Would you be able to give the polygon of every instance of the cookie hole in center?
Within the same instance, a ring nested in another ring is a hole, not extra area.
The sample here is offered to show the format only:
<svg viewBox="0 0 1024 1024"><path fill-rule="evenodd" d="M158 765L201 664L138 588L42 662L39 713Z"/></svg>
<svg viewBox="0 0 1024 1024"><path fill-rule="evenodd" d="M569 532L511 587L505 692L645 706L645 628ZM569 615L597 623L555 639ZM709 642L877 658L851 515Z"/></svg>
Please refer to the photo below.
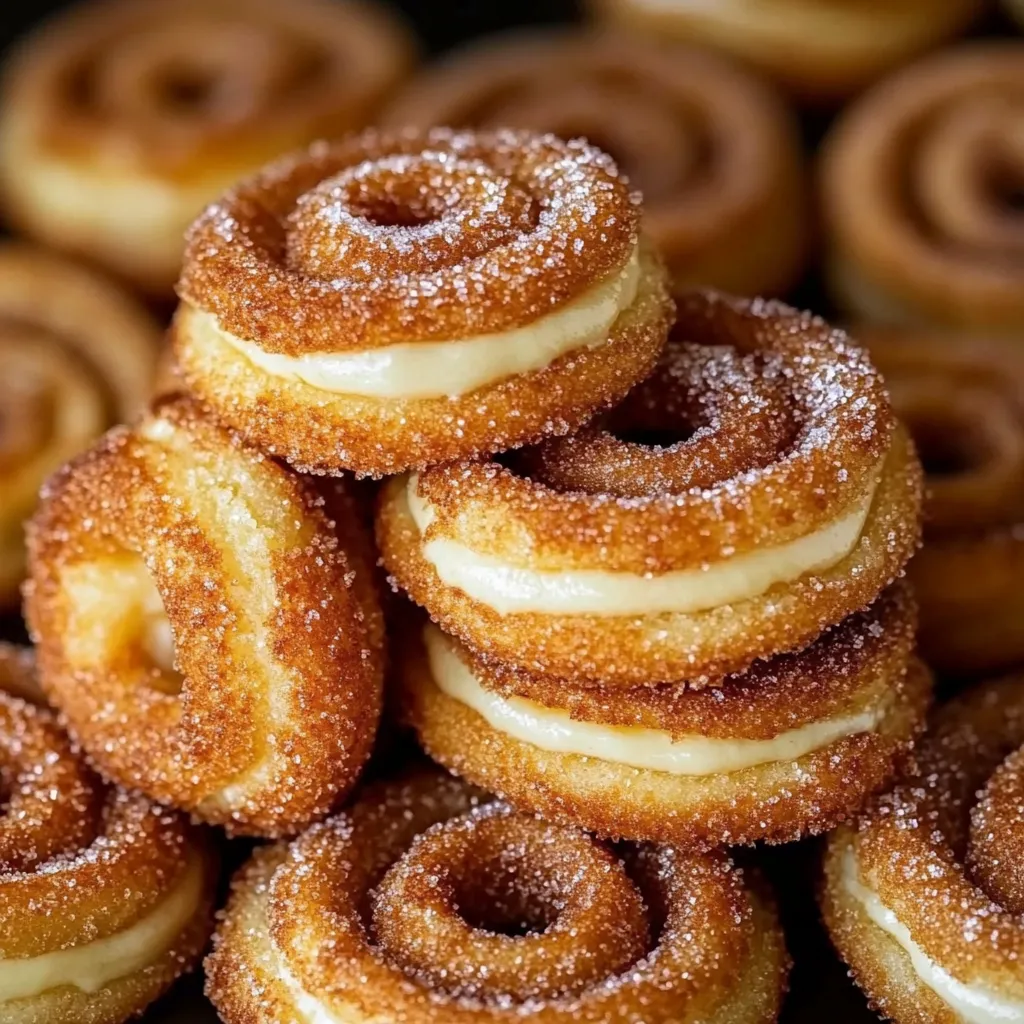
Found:
<svg viewBox="0 0 1024 1024"><path fill-rule="evenodd" d="M460 915L472 928L493 934L516 938L543 933L557 921L561 910L554 892L544 886L541 879L535 877L527 865L508 861L502 858L501 862L481 865L480 870L454 882L453 901Z"/></svg>
<svg viewBox="0 0 1024 1024"><path fill-rule="evenodd" d="M158 81L158 94L163 107L182 114L198 113L207 110L213 105L217 90L216 82L213 76L199 69L191 69L184 67L176 67L165 72Z"/></svg>
<svg viewBox="0 0 1024 1024"><path fill-rule="evenodd" d="M425 208L416 208L412 205L388 200L382 197L378 198L365 197L353 204L353 213L374 226L385 228L411 228L420 227L438 220L441 212Z"/></svg>
<svg viewBox="0 0 1024 1024"><path fill-rule="evenodd" d="M911 429L926 475L933 478L947 478L969 473L980 467L984 458L977 439L968 430L959 430L957 424L946 421L919 420L911 423Z"/></svg>

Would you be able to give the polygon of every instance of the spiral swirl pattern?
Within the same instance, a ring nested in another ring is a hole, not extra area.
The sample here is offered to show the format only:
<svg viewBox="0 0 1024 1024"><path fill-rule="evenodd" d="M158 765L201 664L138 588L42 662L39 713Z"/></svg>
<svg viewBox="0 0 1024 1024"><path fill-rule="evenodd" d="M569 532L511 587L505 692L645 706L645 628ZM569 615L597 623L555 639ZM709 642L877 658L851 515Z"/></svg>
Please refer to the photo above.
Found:
<svg viewBox="0 0 1024 1024"><path fill-rule="evenodd" d="M371 132L283 160L237 188L208 210L193 226L180 291L184 300L216 314L221 327L270 351L292 353L381 347L403 342L458 338L522 325L567 301L623 265L637 243L639 209L611 161L594 148L527 133L474 134L436 130L382 135Z"/></svg>
<svg viewBox="0 0 1024 1024"><path fill-rule="evenodd" d="M475 651L538 674L604 686L687 680L693 685L728 672L742 672L754 659L806 646L825 628L870 603L899 572L915 547L920 496L919 468L903 431L896 428L880 376L847 337L820 320L776 303L735 301L711 292L683 297L673 335L659 368L603 422L498 461L471 461L433 468L387 484L377 524L384 562L399 584L441 624ZM763 558L845 521L844 540L829 554L816 551L755 582Z"/></svg>
<svg viewBox="0 0 1024 1024"><path fill-rule="evenodd" d="M208 966L208 992L225 1021L251 1020L258 999L282 1020L301 1012L326 1021L398 1019L412 1023L514 1021L527 1012L541 1022L593 1022L615 1020L742 1022L775 1019L785 972L785 956L774 914L758 886L749 884L722 854L690 857L666 847L628 847L614 851L582 833L512 812L449 778L426 773L368 791L349 812L315 828L291 844L261 851L239 875Z"/></svg>
<svg viewBox="0 0 1024 1024"><path fill-rule="evenodd" d="M1024 655L1024 538L1018 525L1024 520L1024 360L1013 341L1000 342L972 337L967 344L937 332L864 326L855 330L884 374L897 411L913 433L927 474L924 547L908 569L920 598L922 615L921 648L928 662L946 675L977 677L1016 666Z"/></svg>
<svg viewBox="0 0 1024 1024"><path fill-rule="evenodd" d="M527 34L472 46L419 75L385 110L383 122L397 127L445 124L490 129L509 126L554 133L565 138L584 136L610 154L645 197L645 225L666 261L676 285L711 285L744 294L781 294L798 278L803 260L807 221L797 132L785 109L769 89L713 55L680 47L672 49L619 35L547 32Z"/></svg>
<svg viewBox="0 0 1024 1024"><path fill-rule="evenodd" d="M107 790L72 751L69 742L50 715L6 694L0 694L0 773L6 796L0 823L0 1011L13 1024L43 1019L85 1019L116 1024L139 1012L197 960L211 930L214 863L203 842L178 817L155 808L142 799Z"/></svg>
<svg viewBox="0 0 1024 1024"><path fill-rule="evenodd" d="M180 264L181 236L190 221L220 190L274 156L321 136L337 135L362 126L408 66L411 47L403 29L378 8L353 0L338 3L304 0L283 5L272 0L156 0L142 4L109 0L81 7L51 22L26 42L8 77L0 136L0 163L9 207L28 229L55 245L83 251L143 285L167 293Z"/></svg>
<svg viewBox="0 0 1024 1024"><path fill-rule="evenodd" d="M1024 220L1019 207L1024 184L1024 104L1020 101L1023 45L1012 42L977 44L931 58L894 76L864 97L842 118L824 152L822 174L825 208L831 238L832 280L837 299L851 311L869 320L1008 333L1019 332L1024 320L1021 283L1024 279Z"/></svg>
<svg viewBox="0 0 1024 1024"><path fill-rule="evenodd" d="M1020 969L1024 940L1019 916L1024 909L1024 888L1019 867L1023 848L1019 812L1024 795L1021 766L1024 737L1024 683L1017 677L980 686L941 709L916 753L914 769L866 815L859 828L845 827L835 834L828 847L823 908L832 937L864 988L886 1016L898 1022L926 1020L981 1022L1024 1019L1024 983Z"/></svg>
<svg viewBox="0 0 1024 1024"><path fill-rule="evenodd" d="M102 277L25 246L10 244L0 247L0 487L4 496L0 519L0 604L14 604L24 572L23 522L35 506L39 488L46 476L91 443L108 425L134 413L146 398L155 364L158 329L144 310Z"/></svg>
<svg viewBox="0 0 1024 1024"><path fill-rule="evenodd" d="M661 265L639 235L639 203L609 158L584 142L511 131L480 133L437 130L385 134L369 132L286 158L230 192L202 216L191 229L174 331L176 354L189 383L218 414L266 450L283 455L300 468L333 473L345 467L373 475L510 447L577 426L599 406L616 400L650 369L664 340L670 308Z"/></svg>

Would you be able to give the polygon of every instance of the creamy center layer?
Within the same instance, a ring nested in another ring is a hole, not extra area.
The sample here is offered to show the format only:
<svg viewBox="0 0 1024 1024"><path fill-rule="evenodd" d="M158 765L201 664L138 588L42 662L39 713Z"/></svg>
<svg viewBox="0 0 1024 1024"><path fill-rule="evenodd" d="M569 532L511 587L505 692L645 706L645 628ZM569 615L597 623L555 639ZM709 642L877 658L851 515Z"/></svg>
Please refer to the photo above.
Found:
<svg viewBox="0 0 1024 1024"><path fill-rule="evenodd" d="M177 888L147 915L123 931L87 944L30 958L0 959L0 1003L34 997L60 986L73 986L87 993L95 993L110 983L139 971L155 961L173 944L188 922L198 905L204 882L202 862L194 857Z"/></svg>
<svg viewBox="0 0 1024 1024"><path fill-rule="evenodd" d="M914 941L909 930L881 900L877 894L862 882L855 855L852 850L847 852L843 869L843 883L849 894L859 902L870 919L896 942L908 955L914 971L921 980L926 985L962 1019L970 1024L1006 1024L1010 1022L1024 1022L1024 1002L1004 998L997 993L981 985L968 985L958 980L929 958Z"/></svg>
<svg viewBox="0 0 1024 1024"><path fill-rule="evenodd" d="M423 632L430 671L437 686L448 696L473 709L485 719L491 727L515 739L552 752L584 756L639 768L687 776L704 776L734 772L771 762L795 760L845 737L873 730L885 714L881 705L853 714L812 723L763 740L710 738L698 735L673 737L670 733L641 727L620 726L574 721L565 710L549 708L524 698L502 696L486 689L456 653L450 640L434 625L428 625Z"/></svg>
<svg viewBox="0 0 1024 1024"><path fill-rule="evenodd" d="M790 582L808 573L827 570L849 555L861 535L874 496L874 484L866 497L820 530L785 544L729 557L699 569L672 571L657 576L598 570L541 571L519 568L445 538L433 538L423 544L423 554L445 584L462 590L466 595L503 615L522 613L611 616L669 613L693 613L758 597L777 584ZM412 474L405 489L408 509L422 535L434 520L433 506L418 494L416 474Z"/></svg>
<svg viewBox="0 0 1024 1024"><path fill-rule="evenodd" d="M519 374L543 369L568 353L605 344L616 318L634 302L639 290L642 270L638 246L623 268L570 303L522 328L457 340L404 343L368 350L293 356L266 352L259 345L221 330L214 315L193 309L190 318L190 331L214 342L228 343L259 369L276 377L297 380L325 392L391 399L422 399L460 396Z"/></svg>

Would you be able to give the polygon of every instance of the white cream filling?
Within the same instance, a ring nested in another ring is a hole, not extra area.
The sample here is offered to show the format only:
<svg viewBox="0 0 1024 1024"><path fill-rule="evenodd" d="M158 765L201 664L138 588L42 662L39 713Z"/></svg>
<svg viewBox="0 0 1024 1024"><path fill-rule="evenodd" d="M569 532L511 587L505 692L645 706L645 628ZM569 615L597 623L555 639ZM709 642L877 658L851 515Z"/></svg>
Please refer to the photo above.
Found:
<svg viewBox="0 0 1024 1024"><path fill-rule="evenodd" d="M486 689L457 655L450 641L434 625L428 625L423 633L431 677L442 692L479 713L493 729L546 751L584 756L638 768L685 776L706 776L734 772L767 763L793 761L845 737L873 730L882 718L883 708L876 707L854 714L808 724L764 740L707 738L698 734L675 739L670 733L641 727L609 725L575 721L564 710L548 708L525 698L502 696Z"/></svg>
<svg viewBox="0 0 1024 1024"><path fill-rule="evenodd" d="M459 396L517 375L543 369L568 353L605 344L615 320L637 297L641 276L639 246L632 254L624 268L563 307L522 328L464 339L397 344L370 350L292 356L266 352L257 344L224 331L212 314L195 310L189 328L233 347L251 363L272 376L299 381L325 392L391 399L422 399Z"/></svg>
<svg viewBox="0 0 1024 1024"><path fill-rule="evenodd" d="M123 931L87 944L30 958L0 959L0 1003L34 997L58 987L73 986L87 993L95 993L110 983L129 976L157 960L175 941L196 909L204 881L201 861L197 857L189 866L177 887L150 913Z"/></svg>
<svg viewBox="0 0 1024 1024"><path fill-rule="evenodd" d="M1004 1024L1008 1022L1024 1022L1024 1002L1002 998L999 994L979 985L968 985L956 979L928 957L912 938L909 930L881 900L877 894L862 882L855 855L852 850L847 852L843 867L843 883L848 892L863 908L868 917L905 951L917 976L952 1010L970 1024Z"/></svg>
<svg viewBox="0 0 1024 1024"><path fill-rule="evenodd" d="M861 535L874 495L874 487L855 507L821 529L786 544L729 557L700 569L673 571L656 576L597 570L538 571L515 567L446 538L434 538L423 543L423 555L446 585L456 588L500 614L536 613L549 614L611 616L693 613L759 597L776 584L791 582L806 574L827 570L849 555ZM421 535L434 520L433 507L417 493L418 476L410 475L406 490L409 511Z"/></svg>

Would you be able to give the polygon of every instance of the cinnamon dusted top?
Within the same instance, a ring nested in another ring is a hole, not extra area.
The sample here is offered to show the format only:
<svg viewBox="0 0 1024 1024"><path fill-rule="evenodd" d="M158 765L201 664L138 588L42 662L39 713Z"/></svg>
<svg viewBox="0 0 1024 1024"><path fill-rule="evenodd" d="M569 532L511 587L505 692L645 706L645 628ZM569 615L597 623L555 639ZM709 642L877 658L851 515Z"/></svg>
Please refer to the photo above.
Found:
<svg viewBox="0 0 1024 1024"><path fill-rule="evenodd" d="M470 461L428 469L418 476L418 490L435 511L427 535L455 539L478 553L498 555L515 564L556 560L563 566L570 551L574 567L659 572L705 564L764 545L780 545L824 526L869 495L893 436L894 418L881 378L861 348L820 319L773 301L732 299L709 291L682 298L674 334L659 369L633 392L605 429L591 428L502 462ZM650 447L629 437L666 424L684 439Z"/></svg>
<svg viewBox="0 0 1024 1024"><path fill-rule="evenodd" d="M271 165L208 208L191 229L179 292L184 301L215 314L222 329L271 351L290 355L372 348L406 342L457 339L521 327L567 303L624 266L638 243L639 204L610 158L588 144L518 131L464 132L436 129L395 133L368 132L336 143L320 143Z"/></svg>

